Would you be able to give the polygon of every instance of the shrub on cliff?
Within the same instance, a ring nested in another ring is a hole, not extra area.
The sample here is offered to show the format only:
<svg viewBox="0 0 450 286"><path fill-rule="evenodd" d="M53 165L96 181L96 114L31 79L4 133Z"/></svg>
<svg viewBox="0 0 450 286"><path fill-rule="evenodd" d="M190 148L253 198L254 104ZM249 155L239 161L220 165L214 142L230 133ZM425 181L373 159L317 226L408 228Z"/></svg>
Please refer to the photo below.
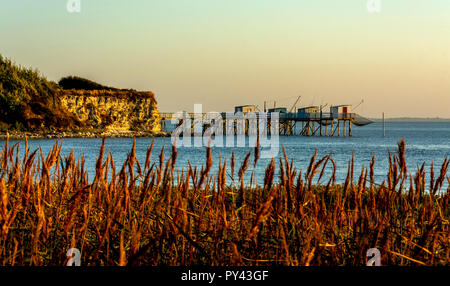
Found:
<svg viewBox="0 0 450 286"><path fill-rule="evenodd" d="M62 88L66 90L72 89L81 90L118 90L118 89L106 86L100 84L87 79L75 76L69 76L61 79L58 84Z"/></svg>

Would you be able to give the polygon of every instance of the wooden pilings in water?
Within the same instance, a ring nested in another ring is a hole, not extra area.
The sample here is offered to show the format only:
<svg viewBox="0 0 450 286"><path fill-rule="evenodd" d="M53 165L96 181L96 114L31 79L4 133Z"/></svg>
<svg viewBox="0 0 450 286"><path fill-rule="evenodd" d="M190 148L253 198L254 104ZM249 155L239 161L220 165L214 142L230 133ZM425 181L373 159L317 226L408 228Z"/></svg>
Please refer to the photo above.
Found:
<svg viewBox="0 0 450 286"><path fill-rule="evenodd" d="M315 135L324 136L344 136L352 137L352 123L350 119L339 119L337 120L326 120L328 121L322 120L310 120L302 122L302 131L297 135L308 136L317 136ZM279 134L282 135L290 135L288 134ZM330 128L327 127L330 126Z"/></svg>
<svg viewBox="0 0 450 286"><path fill-rule="evenodd" d="M277 119L279 123L279 135L284 136L327 136L331 137L336 136L352 136L352 118L322 118L300 119L281 118ZM233 128L229 130L234 132L234 134L242 134L249 135L249 133L255 134L259 134L259 123L254 126L250 126L248 119L238 124L234 119L223 119L222 123L223 125L223 134L227 135L227 128ZM266 125L267 130L263 132L269 135L271 130L271 122L270 118L267 118ZM163 129L166 129L166 124L163 119L161 123ZM203 129L202 133L211 126L207 125L203 125ZM193 124L190 129L193 133ZM181 125L181 120L177 125ZM233 120L233 124L229 122ZM299 124L299 128L297 128L297 124Z"/></svg>

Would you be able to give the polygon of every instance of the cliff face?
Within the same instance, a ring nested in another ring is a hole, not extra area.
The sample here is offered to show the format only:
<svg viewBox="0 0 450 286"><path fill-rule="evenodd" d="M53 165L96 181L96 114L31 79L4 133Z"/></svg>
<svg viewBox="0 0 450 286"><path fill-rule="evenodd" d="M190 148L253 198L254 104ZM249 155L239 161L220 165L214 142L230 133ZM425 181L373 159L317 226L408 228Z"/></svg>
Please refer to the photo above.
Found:
<svg viewBox="0 0 450 286"><path fill-rule="evenodd" d="M62 90L59 96L62 105L80 121L83 126L91 126L97 129L106 129L112 132L146 131L154 133L161 133L160 119L155 98L153 92L139 92L132 90L120 90L116 91L102 90L95 90L91 91L85 90Z"/></svg>

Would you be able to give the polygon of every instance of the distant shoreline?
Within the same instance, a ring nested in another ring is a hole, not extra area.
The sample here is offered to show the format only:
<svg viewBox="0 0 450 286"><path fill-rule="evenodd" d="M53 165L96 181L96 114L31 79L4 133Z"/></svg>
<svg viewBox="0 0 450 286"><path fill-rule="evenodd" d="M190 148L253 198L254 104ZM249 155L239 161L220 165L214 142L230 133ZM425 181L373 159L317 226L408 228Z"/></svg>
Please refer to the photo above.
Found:
<svg viewBox="0 0 450 286"><path fill-rule="evenodd" d="M397 118L387 118L386 117L385 122L449 122L450 124L450 118L424 118L404 117L399 117ZM382 118L371 118L369 119L375 122L382 122Z"/></svg>

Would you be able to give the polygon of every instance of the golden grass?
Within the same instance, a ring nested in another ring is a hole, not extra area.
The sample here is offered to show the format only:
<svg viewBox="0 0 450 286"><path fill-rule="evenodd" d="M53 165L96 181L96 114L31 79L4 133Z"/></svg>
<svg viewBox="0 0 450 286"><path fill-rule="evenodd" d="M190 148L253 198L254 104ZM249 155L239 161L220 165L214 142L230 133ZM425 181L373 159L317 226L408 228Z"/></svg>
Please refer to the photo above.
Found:
<svg viewBox="0 0 450 286"><path fill-rule="evenodd" d="M174 147L168 159L161 150L158 163L151 160L152 146L148 148L144 165L136 158L135 143L122 167L116 166L111 153L106 154L103 143L98 157L95 178L89 182L83 155L77 161L73 153L63 158L57 141L49 154L44 155L40 149L31 152L27 145L23 156L19 158L19 145L9 146L8 139L0 155L0 265L64 265L67 260L66 253L69 248L75 247L81 249L82 265L210 265L223 266L246 265L365 265L367 248L380 248L383 265L449 265L449 190L441 190L447 177L449 161L445 160L438 175L430 168L430 181L426 185L424 165L409 175L405 160L405 144L402 139L396 155L390 155L387 178L381 186L374 183L374 158L368 168L363 167L357 180L354 180L354 160L349 161L347 177L343 185L335 184L336 163L331 156L319 158L314 154L304 175L289 162L286 153L278 164L281 174L279 183L274 182L276 163L273 159L267 167L263 185L247 184L244 180L250 161L250 151L238 169L237 185L227 183L227 178L234 180L235 160L233 154L229 161L232 172L227 174L226 161L220 162L218 173L211 174L212 159L210 148L206 149L207 164L200 170L190 165L178 172L174 168L178 152ZM325 168L331 168L333 173L323 185ZM257 164L260 149L255 148L253 164ZM406 180L410 181L410 187L403 191Z"/></svg>

